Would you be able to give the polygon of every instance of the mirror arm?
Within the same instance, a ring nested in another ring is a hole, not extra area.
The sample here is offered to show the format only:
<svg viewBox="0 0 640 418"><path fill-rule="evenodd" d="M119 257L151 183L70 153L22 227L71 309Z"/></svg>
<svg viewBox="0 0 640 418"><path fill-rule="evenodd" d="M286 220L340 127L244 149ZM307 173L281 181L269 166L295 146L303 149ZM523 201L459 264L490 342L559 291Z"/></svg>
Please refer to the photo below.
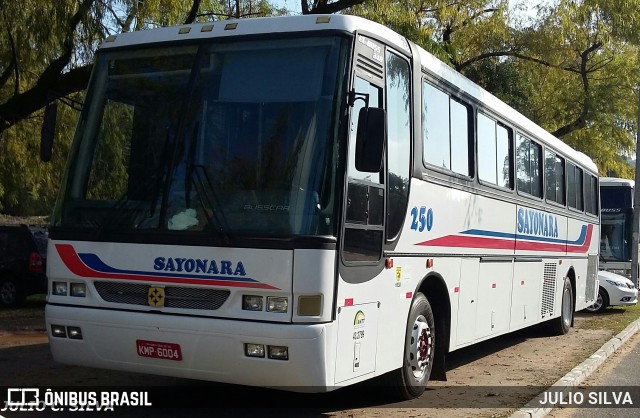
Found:
<svg viewBox="0 0 640 418"><path fill-rule="evenodd" d="M369 94L367 93L358 93L354 90L352 90L348 92L348 103L350 107L354 106L356 101L359 100L363 100L365 104L365 107L369 107Z"/></svg>

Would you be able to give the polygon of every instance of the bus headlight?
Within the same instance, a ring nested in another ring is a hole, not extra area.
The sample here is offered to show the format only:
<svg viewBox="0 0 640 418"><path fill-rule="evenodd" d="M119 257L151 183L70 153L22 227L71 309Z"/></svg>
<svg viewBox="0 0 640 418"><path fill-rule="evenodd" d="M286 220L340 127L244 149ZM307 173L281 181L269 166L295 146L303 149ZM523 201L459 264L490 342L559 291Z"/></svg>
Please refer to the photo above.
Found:
<svg viewBox="0 0 640 418"><path fill-rule="evenodd" d="M265 357L265 352L264 345L261 344L247 343L245 345L245 355L249 357L261 357L261 358Z"/></svg>
<svg viewBox="0 0 640 418"><path fill-rule="evenodd" d="M288 309L288 298L284 297L267 297L267 311L269 312L286 313Z"/></svg>
<svg viewBox="0 0 640 418"><path fill-rule="evenodd" d="M52 336L62 338L66 338L67 336L65 327L61 325L57 325L53 324L51 326L51 330Z"/></svg>
<svg viewBox="0 0 640 418"><path fill-rule="evenodd" d="M53 295L66 296L67 296L67 291L68 287L66 282L52 282L52 290L51 290Z"/></svg>
<svg viewBox="0 0 640 418"><path fill-rule="evenodd" d="M70 296L79 297L86 297L86 285L83 283L71 283L70 286Z"/></svg>
<svg viewBox="0 0 640 418"><path fill-rule="evenodd" d="M268 346L268 356L270 359L283 360L288 360L288 347L284 346Z"/></svg>
<svg viewBox="0 0 640 418"><path fill-rule="evenodd" d="M255 295L243 295L242 300L242 309L252 311L263 311L263 297Z"/></svg>

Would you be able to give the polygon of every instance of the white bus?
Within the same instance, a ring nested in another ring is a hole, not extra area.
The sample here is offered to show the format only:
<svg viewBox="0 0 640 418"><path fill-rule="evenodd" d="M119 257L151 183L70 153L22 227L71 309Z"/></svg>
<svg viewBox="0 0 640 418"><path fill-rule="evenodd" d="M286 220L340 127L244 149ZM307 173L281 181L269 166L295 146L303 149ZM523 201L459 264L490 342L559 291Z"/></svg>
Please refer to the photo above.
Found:
<svg viewBox="0 0 640 418"><path fill-rule="evenodd" d="M629 278L636 284L636 279L631 277L632 273L631 265L632 261L632 242L634 202L634 181L628 179L608 177L601 177L599 181L600 186L601 212L601 243L599 269L622 275Z"/></svg>
<svg viewBox="0 0 640 418"><path fill-rule="evenodd" d="M386 27L357 17L333 15L284 17L215 22L121 34L109 38L100 46L58 201L51 221L48 272L50 286L45 315L53 358L62 363L309 392L327 391L378 376L405 398L420 396L428 379L444 379L446 353L547 320L561 334L569 331L574 313L592 304L596 295L599 239L598 176L595 164L411 42Z"/></svg>

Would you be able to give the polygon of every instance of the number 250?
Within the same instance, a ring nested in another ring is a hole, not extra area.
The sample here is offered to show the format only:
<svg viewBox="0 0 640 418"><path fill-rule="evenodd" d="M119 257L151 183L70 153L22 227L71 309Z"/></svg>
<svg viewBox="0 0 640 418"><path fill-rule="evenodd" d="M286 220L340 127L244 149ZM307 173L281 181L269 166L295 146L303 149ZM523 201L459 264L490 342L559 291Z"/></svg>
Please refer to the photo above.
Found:
<svg viewBox="0 0 640 418"><path fill-rule="evenodd" d="M427 210L425 206L419 208L413 207L411 211L412 220L411 227L412 230L416 230L420 232L424 231L424 229L431 230L433 223L433 213L432 209Z"/></svg>

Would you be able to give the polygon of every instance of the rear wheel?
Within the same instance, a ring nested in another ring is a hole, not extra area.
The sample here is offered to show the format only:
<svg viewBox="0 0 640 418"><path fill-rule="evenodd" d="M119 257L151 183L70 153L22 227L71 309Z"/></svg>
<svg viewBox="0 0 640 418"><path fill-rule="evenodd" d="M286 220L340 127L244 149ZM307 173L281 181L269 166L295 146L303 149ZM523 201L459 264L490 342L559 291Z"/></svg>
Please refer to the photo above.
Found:
<svg viewBox="0 0 640 418"><path fill-rule="evenodd" d="M435 322L431 307L425 296L421 293L417 293L411 307L406 330L403 359L403 364L401 368L390 373L387 377L387 383L391 385L399 398L406 399L412 399L420 396L424 391L433 367L435 348Z"/></svg>
<svg viewBox="0 0 640 418"><path fill-rule="evenodd" d="M555 335L563 335L569 332L573 318L574 295L571 283L568 277L565 277L562 295L561 314L560 316L552 321L552 330Z"/></svg>
<svg viewBox="0 0 640 418"><path fill-rule="evenodd" d="M601 287L599 286L598 295L594 304L585 309L589 312L596 313L600 313L604 311L609 305L609 298L607 292Z"/></svg>
<svg viewBox="0 0 640 418"><path fill-rule="evenodd" d="M0 279L0 306L8 307L12 307L20 304L23 298L22 293L19 287L14 280L8 278Z"/></svg>

